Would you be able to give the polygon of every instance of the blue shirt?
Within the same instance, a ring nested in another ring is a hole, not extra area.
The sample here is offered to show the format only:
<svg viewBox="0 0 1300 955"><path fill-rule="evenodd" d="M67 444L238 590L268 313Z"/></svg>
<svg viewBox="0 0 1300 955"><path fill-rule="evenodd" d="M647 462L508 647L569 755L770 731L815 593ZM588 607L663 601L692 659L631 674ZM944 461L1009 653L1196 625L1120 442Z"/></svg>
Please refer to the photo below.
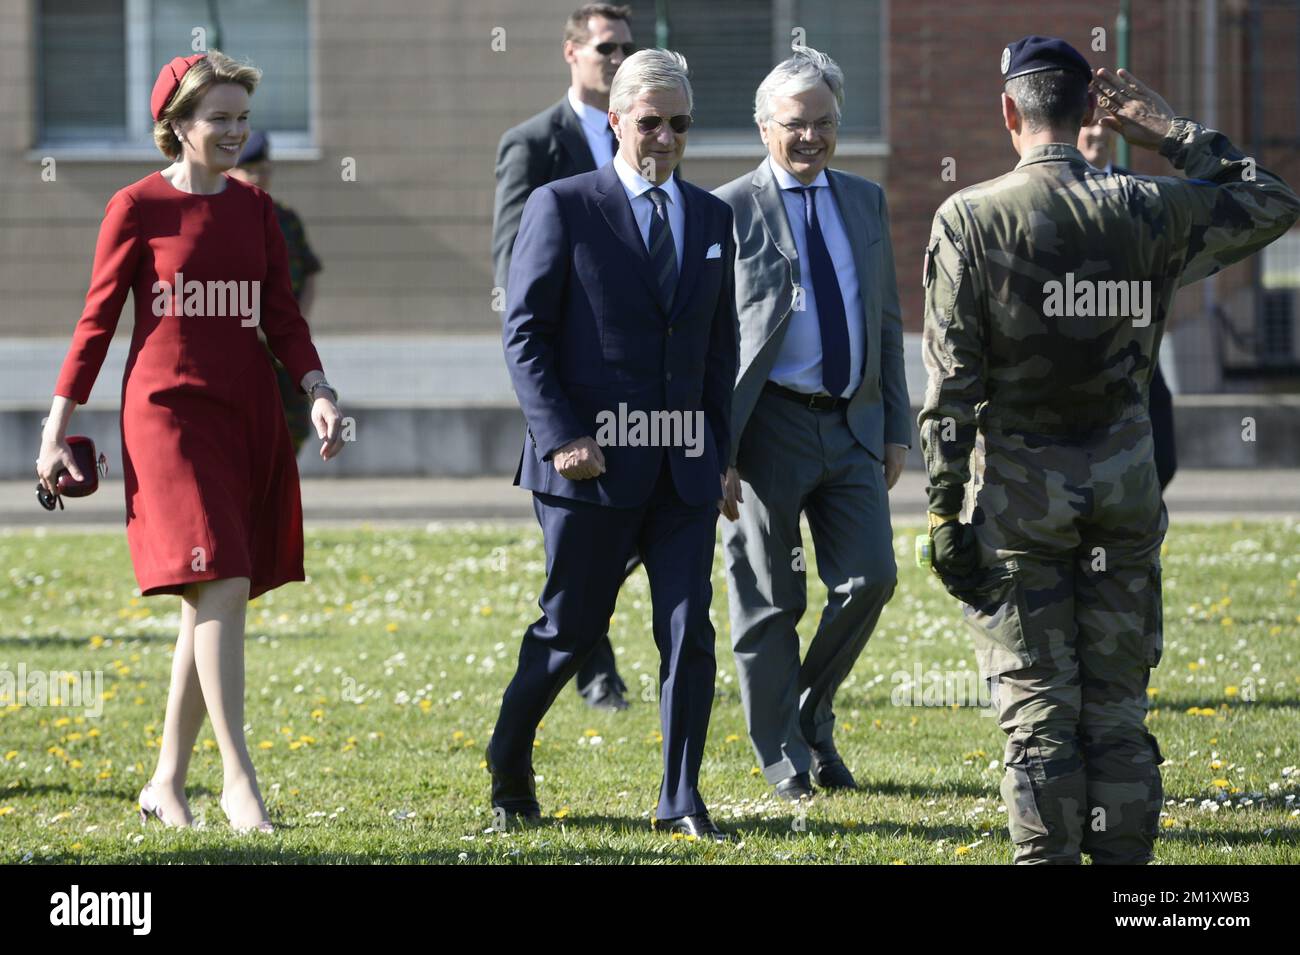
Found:
<svg viewBox="0 0 1300 955"><path fill-rule="evenodd" d="M615 156L614 167L627 195L634 217L647 251L649 250L649 230L652 217L655 213L654 201L646 194L655 185L645 179L624 160L620 153ZM671 176L660 188L667 196L667 212L675 248L679 277L682 267L684 244L685 220L684 201L675 178Z"/></svg>
<svg viewBox="0 0 1300 955"><path fill-rule="evenodd" d="M805 204L802 194L793 190L804 186L793 175L769 157L768 161L782 194L787 217L796 246L803 289L803 311L791 311L788 326L769 379L777 384L805 394L825 393L822 383L821 333L808 256ZM865 333L859 283L852 248L824 169L812 183L818 221L837 276L848 324L850 371L848 385L840 397L852 397L862 382L865 350Z"/></svg>

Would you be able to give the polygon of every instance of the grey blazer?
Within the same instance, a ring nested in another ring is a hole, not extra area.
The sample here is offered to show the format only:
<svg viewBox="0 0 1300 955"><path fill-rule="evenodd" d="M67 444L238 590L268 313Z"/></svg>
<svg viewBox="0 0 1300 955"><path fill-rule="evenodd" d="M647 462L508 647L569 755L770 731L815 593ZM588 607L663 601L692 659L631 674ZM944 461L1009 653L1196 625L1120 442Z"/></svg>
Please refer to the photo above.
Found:
<svg viewBox="0 0 1300 955"><path fill-rule="evenodd" d="M857 318L865 324L866 364L861 384L850 400L846 418L853 436L881 463L886 442L911 447L912 418L905 379L902 330L887 209L883 191L876 183L850 173L827 169L830 187L848 234L856 263L862 309ZM743 431L773 366L786 331L801 268L778 184L766 159L754 170L713 191L733 209L736 250L735 274L740 354L736 388L733 396L731 462L734 466Z"/></svg>

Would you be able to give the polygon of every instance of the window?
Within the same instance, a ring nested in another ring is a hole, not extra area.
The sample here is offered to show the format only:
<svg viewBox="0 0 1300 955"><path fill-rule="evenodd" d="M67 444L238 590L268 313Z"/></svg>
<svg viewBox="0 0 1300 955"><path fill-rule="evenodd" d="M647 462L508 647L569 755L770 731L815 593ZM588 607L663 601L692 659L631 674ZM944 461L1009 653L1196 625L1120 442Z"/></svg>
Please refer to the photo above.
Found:
<svg viewBox="0 0 1300 955"><path fill-rule="evenodd" d="M634 3L633 30L635 41L644 48L662 44L683 54L688 61L695 101L695 134L718 140L750 140L754 134L753 103L756 87L776 63L788 56L794 29L801 29L804 43L833 57L845 73L845 100L840 140L877 141L884 138L883 102L885 86L884 28L884 0L660 0L659 4Z"/></svg>
<svg viewBox="0 0 1300 955"><path fill-rule="evenodd" d="M310 0L223 0L219 5L203 0L40 0L37 6L38 125L42 147L67 147L110 155L154 152L149 100L158 69L174 57L192 52L196 27L203 29L207 46L254 64L264 72L250 114L253 127L272 133L278 155L312 148L311 95Z"/></svg>
<svg viewBox="0 0 1300 955"><path fill-rule="evenodd" d="M103 138L121 134L126 128L126 73L125 0L48 0L40 5L40 40L38 96L41 105L43 138L50 143L86 137Z"/></svg>

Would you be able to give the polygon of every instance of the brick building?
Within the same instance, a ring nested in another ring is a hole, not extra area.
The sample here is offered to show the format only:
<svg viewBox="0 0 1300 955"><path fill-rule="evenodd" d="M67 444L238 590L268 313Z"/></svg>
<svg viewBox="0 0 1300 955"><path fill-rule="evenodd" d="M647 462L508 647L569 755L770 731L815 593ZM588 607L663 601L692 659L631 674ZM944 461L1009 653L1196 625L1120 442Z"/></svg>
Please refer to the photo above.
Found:
<svg viewBox="0 0 1300 955"><path fill-rule="evenodd" d="M66 342L82 306L98 222L113 191L165 164L148 137L147 92L160 62L189 50L194 28L201 25L230 54L249 57L267 72L252 117L272 126L276 196L301 212L324 267L311 323L321 336L496 335L499 317L491 311L490 233L494 151L502 130L560 99L568 79L559 51L563 20L577 0L218 0L219 24L200 0L0 0L0 338ZM751 119L753 89L795 37L836 57L848 73L848 101L835 166L881 181L889 199L906 328L920 331L920 261L933 210L950 191L1008 170L1016 160L999 118L999 57L1006 41L1032 31L1062 35L1099 64L1115 64L1117 1L1018 0L634 0L636 40L681 49L692 63L698 117L682 172L710 189L755 166L764 153ZM1165 93L1176 109L1220 127L1292 182L1300 182L1297 0L1134 0L1130 68ZM1294 287L1300 283L1300 238L1179 296L1178 375L1183 391L1290 386L1300 362ZM1166 172L1160 157L1133 156L1138 172ZM955 180L942 177L944 158L954 161ZM59 174L52 182L41 175L52 158ZM1092 50L1101 29L1106 50ZM355 182L341 174L353 162Z"/></svg>

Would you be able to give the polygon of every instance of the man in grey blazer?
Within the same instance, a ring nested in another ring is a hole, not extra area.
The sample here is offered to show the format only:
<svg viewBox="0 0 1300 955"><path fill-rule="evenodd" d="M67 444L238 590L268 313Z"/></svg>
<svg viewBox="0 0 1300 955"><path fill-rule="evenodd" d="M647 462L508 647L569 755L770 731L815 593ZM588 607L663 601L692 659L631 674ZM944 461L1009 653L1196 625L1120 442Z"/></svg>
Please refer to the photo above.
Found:
<svg viewBox="0 0 1300 955"><path fill-rule="evenodd" d="M501 138L496 159L496 186L492 244L495 287L504 290L525 201L536 188L552 181L596 170L611 160L618 146L607 116L611 83L619 66L635 50L630 29L630 7L593 2L576 9L566 22L563 50L572 80L564 99L506 132ZM626 709L626 687L616 670L613 648L607 636L598 643L575 676L576 688L586 703L594 708L614 711ZM634 557L626 571L629 575L638 563Z"/></svg>
<svg viewBox="0 0 1300 955"><path fill-rule="evenodd" d="M733 208L736 248L735 274L741 360L732 409L732 447L723 530L728 576L732 641L749 733L765 777L782 798L795 800L813 795L812 783L825 790L857 788L834 743L833 696L864 647L897 582L887 494L898 478L911 437L911 414L905 381L901 323L885 200L880 187L864 178L826 168L834 152L843 96L843 74L833 60L815 50L799 47L764 79L756 94L755 119L769 155L755 170L714 191ZM808 602L800 514L808 518L819 575L830 593L815 635L802 662L796 626Z"/></svg>

